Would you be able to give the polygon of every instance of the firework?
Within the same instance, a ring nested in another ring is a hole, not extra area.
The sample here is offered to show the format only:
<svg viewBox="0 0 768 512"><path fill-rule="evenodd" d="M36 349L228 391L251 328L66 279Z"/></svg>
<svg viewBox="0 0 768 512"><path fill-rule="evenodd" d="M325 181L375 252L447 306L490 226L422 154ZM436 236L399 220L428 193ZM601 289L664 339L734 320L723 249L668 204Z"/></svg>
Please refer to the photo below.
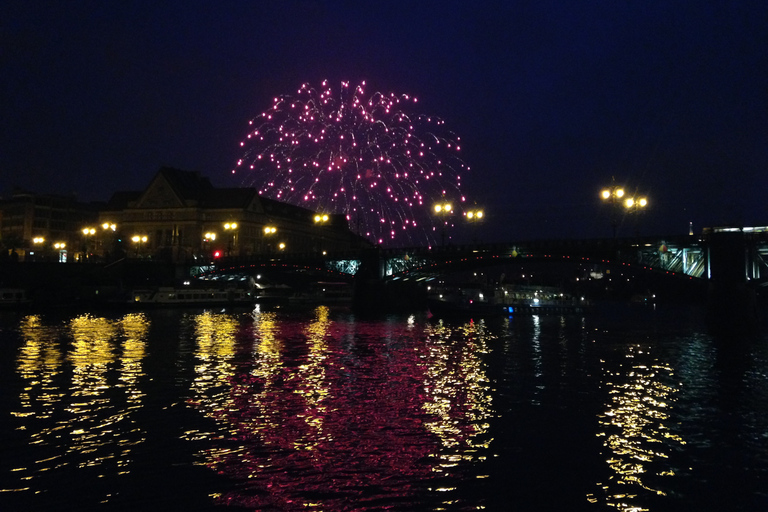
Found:
<svg viewBox="0 0 768 512"><path fill-rule="evenodd" d="M232 173L243 173L243 182L258 189L260 195L320 212L345 214L351 229L380 245L430 244L440 235L439 230L451 225L450 216L434 216L433 205L437 200L457 204L465 200L461 195L461 174L470 169L461 161L459 138L447 130L442 119L416 113L417 99L406 94L365 94L365 81L355 87L343 81L338 92L334 92L326 81L318 89L304 83L295 94L276 97L272 107L252 120L246 138L239 144L245 152Z"/></svg>

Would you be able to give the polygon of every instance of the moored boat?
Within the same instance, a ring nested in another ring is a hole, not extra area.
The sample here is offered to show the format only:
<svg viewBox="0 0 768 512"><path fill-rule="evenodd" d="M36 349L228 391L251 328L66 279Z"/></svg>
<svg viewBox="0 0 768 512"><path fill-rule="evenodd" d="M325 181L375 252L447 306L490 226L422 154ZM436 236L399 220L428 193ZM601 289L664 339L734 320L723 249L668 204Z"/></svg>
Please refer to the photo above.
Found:
<svg viewBox="0 0 768 512"><path fill-rule="evenodd" d="M127 303L134 305L181 306L190 305L208 306L227 305L250 305L253 301L252 295L248 290L237 288L209 288L160 286L162 287L142 289L134 289L131 293Z"/></svg>

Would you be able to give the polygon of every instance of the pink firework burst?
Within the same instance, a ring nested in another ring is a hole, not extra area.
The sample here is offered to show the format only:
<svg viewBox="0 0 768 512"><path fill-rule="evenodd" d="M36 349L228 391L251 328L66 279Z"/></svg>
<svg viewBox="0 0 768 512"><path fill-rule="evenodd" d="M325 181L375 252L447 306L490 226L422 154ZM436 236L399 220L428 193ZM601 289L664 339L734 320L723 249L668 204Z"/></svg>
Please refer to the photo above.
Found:
<svg viewBox="0 0 768 512"><path fill-rule="evenodd" d="M232 173L243 173L243 182L258 189L261 195L318 211L346 214L351 228L375 243L385 245L428 244L434 242L439 228L451 227L450 217L434 216L433 204L438 201L462 202L461 177L469 169L460 158L460 139L446 129L443 119L416 112L417 98L404 94L365 94L365 81L355 87L343 81L338 91L333 91L326 81L318 88L304 83L294 95L276 97L272 107L252 120L246 138L239 144L245 152Z"/></svg>

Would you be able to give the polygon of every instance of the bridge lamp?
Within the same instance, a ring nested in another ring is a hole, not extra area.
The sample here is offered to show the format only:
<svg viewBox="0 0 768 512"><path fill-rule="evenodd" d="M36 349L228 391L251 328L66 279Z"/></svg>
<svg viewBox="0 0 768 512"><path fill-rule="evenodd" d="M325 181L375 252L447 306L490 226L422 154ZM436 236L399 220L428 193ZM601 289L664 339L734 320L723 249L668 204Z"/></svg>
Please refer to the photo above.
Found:
<svg viewBox="0 0 768 512"><path fill-rule="evenodd" d="M615 201L615 199L621 199L625 195L625 191L620 187L611 187L602 190L601 194L602 200L608 200Z"/></svg>
<svg viewBox="0 0 768 512"><path fill-rule="evenodd" d="M102 229L107 230L116 231L116 224L114 223L105 222L101 225Z"/></svg>
<svg viewBox="0 0 768 512"><path fill-rule="evenodd" d="M624 205L627 210L636 210L641 209L646 207L648 203L647 198L643 197L638 199L632 198L628 198L624 201Z"/></svg>
<svg viewBox="0 0 768 512"><path fill-rule="evenodd" d="M212 232L206 232L203 236L204 241L207 242L214 241L216 238L216 233Z"/></svg>
<svg viewBox="0 0 768 512"><path fill-rule="evenodd" d="M452 211L452 207L451 203L445 202L447 203L439 203L434 205L434 212L437 214L450 214Z"/></svg>
<svg viewBox="0 0 768 512"><path fill-rule="evenodd" d="M329 215L327 214L316 214L313 219L315 224L323 224L328 222L329 220Z"/></svg>
<svg viewBox="0 0 768 512"><path fill-rule="evenodd" d="M66 247L66 243L62 242L58 242L54 244L54 248L61 250L62 250Z"/></svg>
<svg viewBox="0 0 768 512"><path fill-rule="evenodd" d="M265 226L264 229L264 234L267 235L271 235L276 233L277 232L277 228L272 226Z"/></svg>
<svg viewBox="0 0 768 512"><path fill-rule="evenodd" d="M238 224L235 222L231 222L233 223L225 223L224 225L224 229L227 230L235 230L238 228Z"/></svg>
<svg viewBox="0 0 768 512"><path fill-rule="evenodd" d="M89 228L87 227L82 229L82 232L85 236L94 235L96 231L95 228Z"/></svg>
<svg viewBox="0 0 768 512"><path fill-rule="evenodd" d="M478 221L482 219L484 215L484 214L483 210L470 210L465 213L467 220L472 221Z"/></svg>

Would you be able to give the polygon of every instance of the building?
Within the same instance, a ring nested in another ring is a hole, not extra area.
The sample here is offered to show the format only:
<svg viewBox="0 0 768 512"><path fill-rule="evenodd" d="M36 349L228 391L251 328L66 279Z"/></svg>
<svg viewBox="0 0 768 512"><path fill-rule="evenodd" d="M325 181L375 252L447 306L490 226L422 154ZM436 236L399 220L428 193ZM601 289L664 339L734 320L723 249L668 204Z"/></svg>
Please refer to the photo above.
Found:
<svg viewBox="0 0 768 512"><path fill-rule="evenodd" d="M91 246L96 254L109 257L120 251L128 257L165 259L177 262L188 262L220 256L244 257L261 254L280 253L330 254L359 249L370 244L350 231L345 216L318 212L261 197L254 188L216 188L198 173L162 167L144 191L115 193L99 215L98 224L88 228L93 240Z"/></svg>
<svg viewBox="0 0 768 512"><path fill-rule="evenodd" d="M10 199L0 200L0 239L3 249L2 255L23 261L73 261L83 252L81 226L97 222L99 203L81 203L73 196L43 195L15 188Z"/></svg>

